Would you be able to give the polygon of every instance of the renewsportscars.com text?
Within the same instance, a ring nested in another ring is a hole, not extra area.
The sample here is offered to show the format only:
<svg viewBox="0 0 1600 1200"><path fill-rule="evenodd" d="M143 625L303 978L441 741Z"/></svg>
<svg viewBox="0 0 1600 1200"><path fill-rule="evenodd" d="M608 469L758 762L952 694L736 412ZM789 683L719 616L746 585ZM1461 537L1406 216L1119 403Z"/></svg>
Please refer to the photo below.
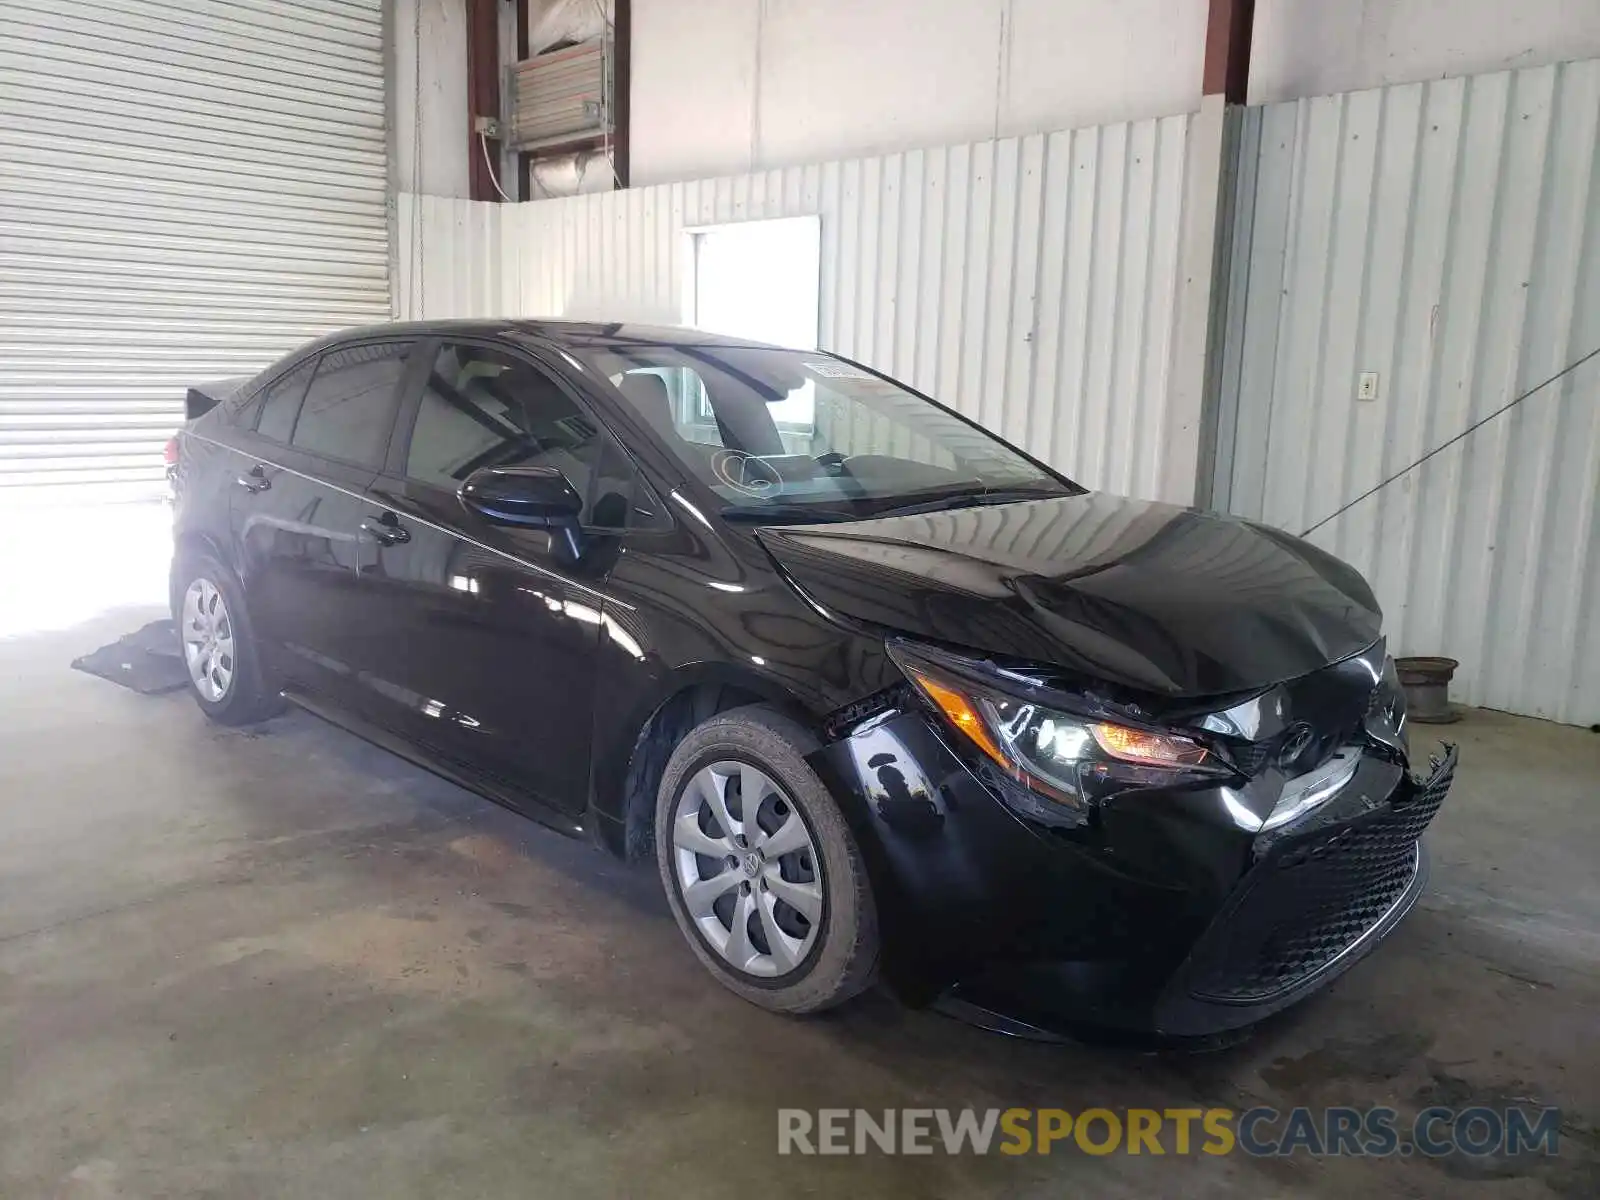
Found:
<svg viewBox="0 0 1600 1200"><path fill-rule="evenodd" d="M1225 1108L1033 1109L778 1109L778 1152L784 1155L925 1154L1049 1154L1056 1150L1089 1154L1286 1156L1291 1155L1411 1156L1558 1154L1561 1110L1517 1106L1501 1109L1480 1106L1464 1108L1431 1107L1406 1120L1394 1108L1254 1108L1240 1112Z"/></svg>

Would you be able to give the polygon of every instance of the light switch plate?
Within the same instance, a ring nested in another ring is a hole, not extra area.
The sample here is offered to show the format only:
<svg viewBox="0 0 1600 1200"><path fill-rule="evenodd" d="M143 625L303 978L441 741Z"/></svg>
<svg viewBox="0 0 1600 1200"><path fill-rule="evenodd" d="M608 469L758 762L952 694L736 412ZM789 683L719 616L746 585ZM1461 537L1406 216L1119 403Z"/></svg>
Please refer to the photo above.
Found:
<svg viewBox="0 0 1600 1200"><path fill-rule="evenodd" d="M1358 382L1357 399L1363 401L1372 401L1378 399L1379 389L1379 373L1372 371L1362 371L1359 376Z"/></svg>

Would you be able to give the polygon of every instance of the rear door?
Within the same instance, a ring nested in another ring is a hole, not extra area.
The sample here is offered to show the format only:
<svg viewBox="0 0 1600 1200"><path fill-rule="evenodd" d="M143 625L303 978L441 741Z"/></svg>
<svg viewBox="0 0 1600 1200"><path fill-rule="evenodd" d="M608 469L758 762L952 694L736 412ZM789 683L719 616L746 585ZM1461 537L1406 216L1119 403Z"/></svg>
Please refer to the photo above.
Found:
<svg viewBox="0 0 1600 1200"><path fill-rule="evenodd" d="M230 509L251 616L269 658L287 682L351 707L363 708L363 674L381 652L365 618L360 576L376 562L377 542L362 528L373 512L364 490L383 464L393 427L411 342L378 339L334 347L293 370L265 390L253 436L240 440L245 453Z"/></svg>
<svg viewBox="0 0 1600 1200"><path fill-rule="evenodd" d="M580 814L586 804L597 648L603 632L604 583L629 512L620 450L572 394L540 365L505 346L465 339L440 341L427 351L426 376L405 407L387 471L372 486L383 517L406 536L378 549L377 565L366 576L394 636L395 653L385 662L385 693L395 700L392 720L433 751L504 780L562 812ZM457 490L474 469L489 466L556 465L586 499L580 554L548 531L491 524L461 504Z"/></svg>

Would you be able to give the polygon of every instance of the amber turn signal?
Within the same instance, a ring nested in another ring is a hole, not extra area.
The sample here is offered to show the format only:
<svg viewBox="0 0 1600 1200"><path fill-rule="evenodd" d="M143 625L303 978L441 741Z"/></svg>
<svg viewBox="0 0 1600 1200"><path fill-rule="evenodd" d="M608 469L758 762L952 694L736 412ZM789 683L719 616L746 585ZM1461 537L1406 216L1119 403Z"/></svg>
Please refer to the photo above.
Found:
<svg viewBox="0 0 1600 1200"><path fill-rule="evenodd" d="M1189 739L1174 735L1149 732L1109 723L1094 723L1089 726L1092 735L1102 751L1112 757L1123 761L1149 764L1195 766L1199 765L1207 758L1205 749Z"/></svg>
<svg viewBox="0 0 1600 1200"><path fill-rule="evenodd" d="M995 743L982 720L969 700L962 693L923 673L912 671L913 679L919 687L955 727L964 733L998 764L1010 774L1016 769Z"/></svg>

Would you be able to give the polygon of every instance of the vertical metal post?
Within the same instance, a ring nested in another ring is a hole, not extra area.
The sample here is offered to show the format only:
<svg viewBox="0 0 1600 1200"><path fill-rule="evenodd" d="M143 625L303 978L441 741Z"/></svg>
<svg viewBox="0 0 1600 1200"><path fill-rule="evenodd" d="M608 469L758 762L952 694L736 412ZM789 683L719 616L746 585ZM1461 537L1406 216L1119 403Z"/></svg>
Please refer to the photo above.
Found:
<svg viewBox="0 0 1600 1200"><path fill-rule="evenodd" d="M520 63L529 57L530 27L529 0L516 0L516 61ZM515 194L523 201L535 199L532 187L531 168L532 159L528 153L518 153L516 157L518 188Z"/></svg>
<svg viewBox="0 0 1600 1200"><path fill-rule="evenodd" d="M1179 370L1173 383L1177 425L1182 434L1183 476L1171 480L1172 495L1206 508L1214 502L1233 246L1241 147L1241 108L1247 101L1255 0L1210 0L1203 62L1201 106L1191 128L1183 270L1178 327ZM1187 476L1187 464L1193 463L1193 476Z"/></svg>
<svg viewBox="0 0 1600 1200"><path fill-rule="evenodd" d="M1249 68L1255 6L1255 0L1210 0L1204 57L1202 95L1221 95L1227 105L1247 104Z"/></svg>
<svg viewBox="0 0 1600 1200"><path fill-rule="evenodd" d="M466 0L467 32L467 71L469 162L469 191L471 199L479 201L497 201L502 198L493 180L500 159L500 138L483 136L478 126L481 117L498 122L501 114L500 95L499 24L495 0Z"/></svg>
<svg viewBox="0 0 1600 1200"><path fill-rule="evenodd" d="M629 151L631 72L631 50L632 0L614 0L613 30L614 48L612 79L613 162L618 188L629 187L630 156Z"/></svg>

